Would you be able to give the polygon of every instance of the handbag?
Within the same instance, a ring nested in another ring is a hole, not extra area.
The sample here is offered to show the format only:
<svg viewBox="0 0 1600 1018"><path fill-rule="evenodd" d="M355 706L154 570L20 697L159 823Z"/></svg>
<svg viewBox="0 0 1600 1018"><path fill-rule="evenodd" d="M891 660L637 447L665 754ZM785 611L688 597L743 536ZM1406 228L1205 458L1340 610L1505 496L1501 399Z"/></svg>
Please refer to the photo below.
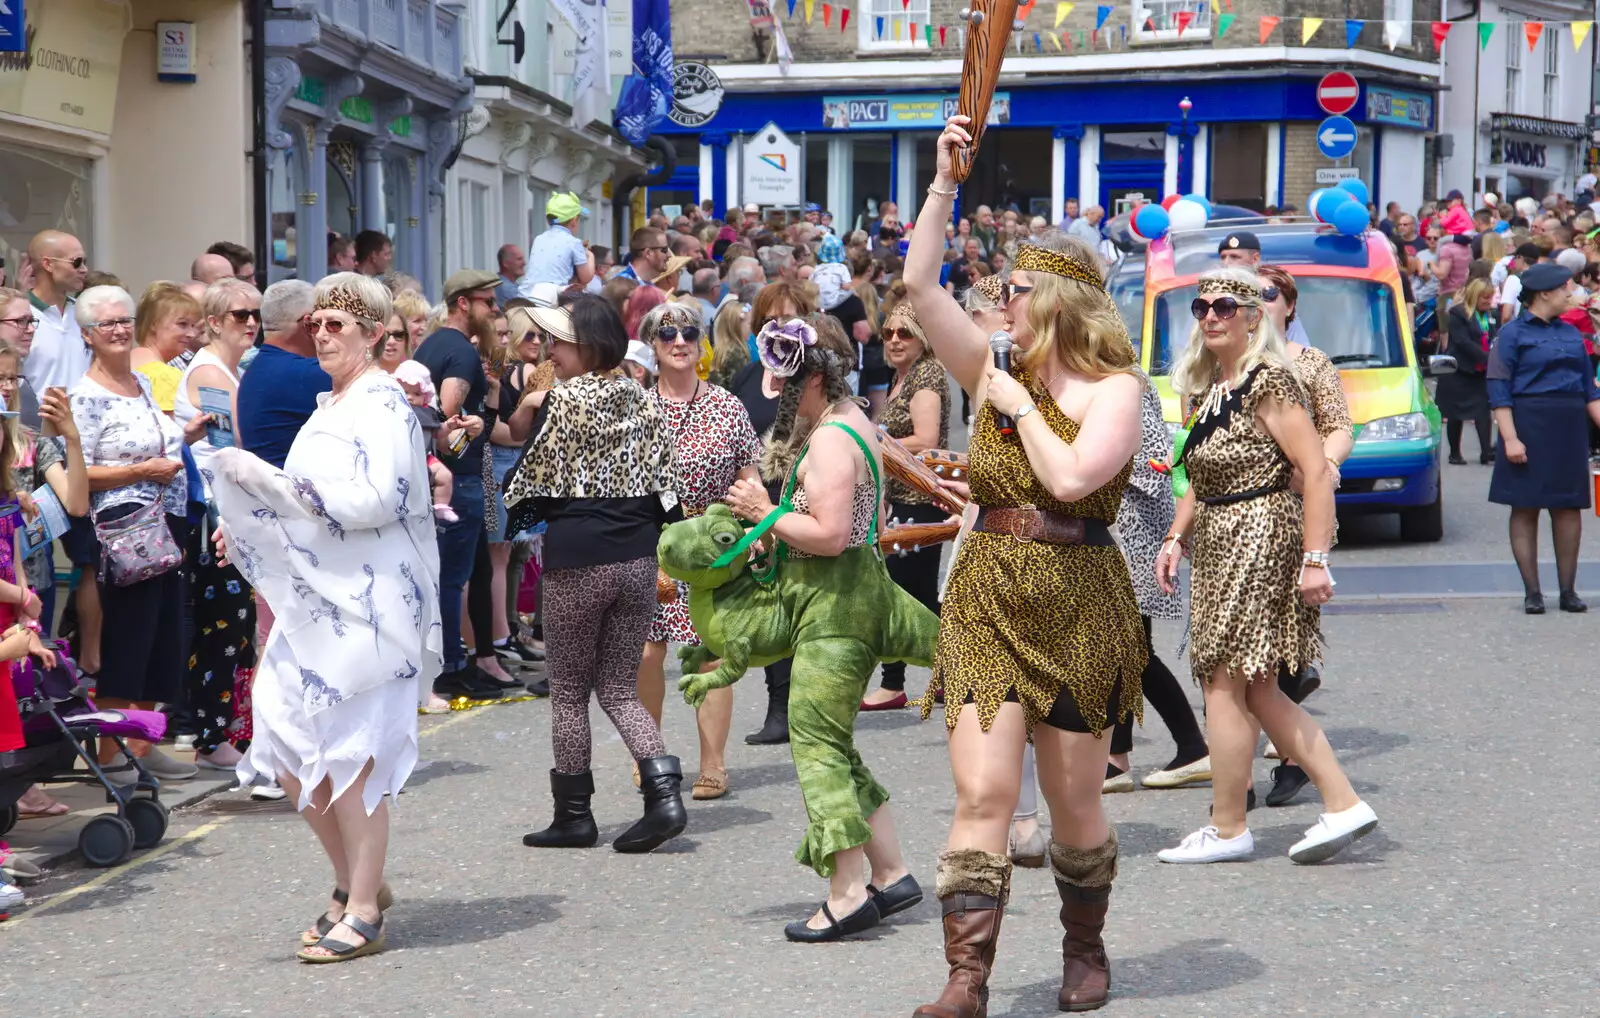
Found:
<svg viewBox="0 0 1600 1018"><path fill-rule="evenodd" d="M101 547L100 580L119 587L131 586L173 570L181 564L183 555L167 524L164 510L159 499L113 520L95 520L95 532ZM162 435L159 417L146 396L158 434Z"/></svg>

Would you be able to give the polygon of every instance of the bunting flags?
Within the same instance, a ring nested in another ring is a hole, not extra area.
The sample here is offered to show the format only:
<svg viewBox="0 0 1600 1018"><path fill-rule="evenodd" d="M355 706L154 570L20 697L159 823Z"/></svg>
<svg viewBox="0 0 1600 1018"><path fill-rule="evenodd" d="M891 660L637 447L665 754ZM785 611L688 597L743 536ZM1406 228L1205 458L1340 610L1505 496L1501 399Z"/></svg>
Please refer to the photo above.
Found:
<svg viewBox="0 0 1600 1018"><path fill-rule="evenodd" d="M825 2L821 4L823 22L825 26L829 26L833 7L830 3Z"/></svg>
<svg viewBox="0 0 1600 1018"><path fill-rule="evenodd" d="M1401 41L1409 39L1410 35L1410 22L1396 20L1389 20L1384 22L1383 40L1386 47L1391 52L1395 50Z"/></svg>
<svg viewBox="0 0 1600 1018"><path fill-rule="evenodd" d="M883 38L885 30L885 18L881 16L874 18L874 27L875 29L874 38L880 40Z"/></svg>
<svg viewBox="0 0 1600 1018"><path fill-rule="evenodd" d="M1179 11L1176 15L1178 37L1182 38L1184 32L1192 22L1194 17L1194 12L1190 11Z"/></svg>
<svg viewBox="0 0 1600 1018"><path fill-rule="evenodd" d="M1259 18L1259 43L1264 45L1280 22L1281 18L1274 16L1263 16Z"/></svg>
<svg viewBox="0 0 1600 1018"><path fill-rule="evenodd" d="M1544 26L1542 22L1531 22L1524 22L1523 29L1529 52L1532 52L1543 32Z"/></svg>
<svg viewBox="0 0 1600 1018"><path fill-rule="evenodd" d="M1452 26L1451 22L1435 21L1431 23L1431 30L1432 38L1435 50L1441 50Z"/></svg>
<svg viewBox="0 0 1600 1018"><path fill-rule="evenodd" d="M840 10L840 31L845 32L852 11L849 7L841 5Z"/></svg>
<svg viewBox="0 0 1600 1018"><path fill-rule="evenodd" d="M793 18L797 0L787 0L788 12L790 18Z"/></svg>
<svg viewBox="0 0 1600 1018"><path fill-rule="evenodd" d="M1480 51L1486 50L1494 32L1495 26L1494 22L1480 22L1478 26L1478 31L1480 47Z"/></svg>
<svg viewBox="0 0 1600 1018"><path fill-rule="evenodd" d="M907 21L907 41L914 44L917 33L917 27L915 21Z"/></svg>
<svg viewBox="0 0 1600 1018"><path fill-rule="evenodd" d="M1054 29L1059 29L1064 20L1068 17L1074 8L1076 4L1068 2L1057 2L1053 26Z"/></svg>
<svg viewBox="0 0 1600 1018"><path fill-rule="evenodd" d="M1570 24L1574 48L1576 51L1581 49L1587 36L1594 25L1594 20L1574 21Z"/></svg>
<svg viewBox="0 0 1600 1018"><path fill-rule="evenodd" d="M1302 19L1302 24L1301 33L1302 45L1308 45L1310 40L1318 31L1324 20L1321 18L1307 17Z"/></svg>
<svg viewBox="0 0 1600 1018"><path fill-rule="evenodd" d="M1097 7L1097 18L1095 28L1096 33L1103 28L1106 22L1113 11L1112 6L1102 4Z"/></svg>
<svg viewBox="0 0 1600 1018"><path fill-rule="evenodd" d="M1020 3L1016 15L1017 19L1024 21L1028 18L1037 2L1037 0L1026 0L1026 2Z"/></svg>
<svg viewBox="0 0 1600 1018"><path fill-rule="evenodd" d="M804 0L805 19L808 24L813 21L814 9L816 0Z"/></svg>
<svg viewBox="0 0 1600 1018"><path fill-rule="evenodd" d="M1036 51L1042 51L1042 40L1039 32L1034 32L1033 35Z"/></svg>
<svg viewBox="0 0 1600 1018"><path fill-rule="evenodd" d="M1218 19L1218 29L1217 36L1219 38L1226 34L1236 18L1235 14L1230 12L1221 14Z"/></svg>
<svg viewBox="0 0 1600 1018"><path fill-rule="evenodd" d="M1366 23L1364 20L1346 19L1345 23L1346 35L1346 48L1353 48L1361 33Z"/></svg>
<svg viewBox="0 0 1600 1018"><path fill-rule="evenodd" d="M1057 52L1063 52L1063 47L1060 36L1053 32L1052 33L1048 33L1049 37Z"/></svg>
<svg viewBox="0 0 1600 1018"><path fill-rule="evenodd" d="M942 49L946 46L946 37L947 27L941 24L938 28L939 45Z"/></svg>

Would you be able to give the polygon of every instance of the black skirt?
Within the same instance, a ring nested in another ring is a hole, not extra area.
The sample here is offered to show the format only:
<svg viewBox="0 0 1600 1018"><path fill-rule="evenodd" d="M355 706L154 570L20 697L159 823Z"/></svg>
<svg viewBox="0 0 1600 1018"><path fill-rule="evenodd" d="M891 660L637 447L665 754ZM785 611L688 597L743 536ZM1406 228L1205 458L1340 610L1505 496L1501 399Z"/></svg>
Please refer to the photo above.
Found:
<svg viewBox="0 0 1600 1018"><path fill-rule="evenodd" d="M1436 403L1443 417L1450 420L1467 421L1490 420L1485 374L1473 371L1463 371L1439 377L1435 396Z"/></svg>
<svg viewBox="0 0 1600 1018"><path fill-rule="evenodd" d="M1582 393L1515 397L1512 410L1516 433L1527 448L1527 463L1513 465L1505 455L1504 438L1500 438L1488 497L1491 502L1513 507L1551 509L1587 509L1591 506L1592 481L1589 463L1587 403Z"/></svg>

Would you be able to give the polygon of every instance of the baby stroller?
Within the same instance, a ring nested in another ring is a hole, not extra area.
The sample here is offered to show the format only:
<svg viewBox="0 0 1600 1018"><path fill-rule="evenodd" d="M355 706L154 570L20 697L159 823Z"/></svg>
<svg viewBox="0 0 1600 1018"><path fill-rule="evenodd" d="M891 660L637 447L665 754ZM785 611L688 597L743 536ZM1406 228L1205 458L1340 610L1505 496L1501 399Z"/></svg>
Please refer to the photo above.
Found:
<svg viewBox="0 0 1600 1018"><path fill-rule="evenodd" d="M33 656L14 663L12 680L21 716L26 747L0 754L0 836L10 830L18 820L17 800L36 782L97 783L106 790L108 802L116 803L117 813L95 816L80 831L79 849L87 864L99 867L115 865L127 859L135 848L145 849L160 843L168 828L168 808L158 800L159 781L127 752L127 737L158 741L165 732L166 718L158 712L137 710L98 710L75 680L76 669L63 640L47 644L57 655L56 667L47 669ZM99 764L95 739L111 738L131 761L135 778L131 785L116 785ZM76 759L84 760L89 773L74 770Z"/></svg>

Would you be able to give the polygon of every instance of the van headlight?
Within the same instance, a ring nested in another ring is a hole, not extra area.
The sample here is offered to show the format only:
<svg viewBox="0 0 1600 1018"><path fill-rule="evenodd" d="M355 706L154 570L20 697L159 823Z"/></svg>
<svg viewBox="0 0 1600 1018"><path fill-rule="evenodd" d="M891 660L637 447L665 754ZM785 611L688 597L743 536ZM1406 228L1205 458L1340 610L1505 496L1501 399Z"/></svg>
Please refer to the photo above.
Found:
<svg viewBox="0 0 1600 1018"><path fill-rule="evenodd" d="M1376 419L1367 424L1356 438L1355 442L1380 441L1396 441L1426 439L1432 434L1431 424L1427 416L1420 412L1413 412Z"/></svg>

